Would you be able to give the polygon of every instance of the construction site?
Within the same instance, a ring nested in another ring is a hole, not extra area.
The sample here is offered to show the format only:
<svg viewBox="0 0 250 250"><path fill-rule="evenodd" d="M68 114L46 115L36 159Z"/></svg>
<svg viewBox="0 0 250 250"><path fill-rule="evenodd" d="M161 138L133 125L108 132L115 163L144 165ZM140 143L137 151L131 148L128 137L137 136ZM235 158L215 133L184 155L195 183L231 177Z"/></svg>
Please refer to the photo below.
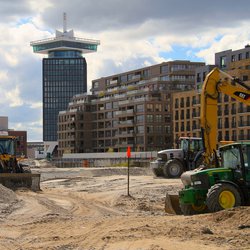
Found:
<svg viewBox="0 0 250 250"><path fill-rule="evenodd" d="M130 185L130 196L127 195L127 168L91 168L57 169L45 162L32 162L31 165L34 171L41 173L41 191L35 192L24 188L13 191L0 184L0 222L1 226L0 249L77 249L81 250L90 249L146 249L151 250L168 249L172 250L179 249L249 249L250 241L250 207L243 206L213 213L189 216L168 214L164 212L164 202L166 193L177 193L182 187L180 179L155 178L148 168L131 168Z"/></svg>
<svg viewBox="0 0 250 250"><path fill-rule="evenodd" d="M114 249L148 249L152 250L167 249L173 250L178 249L249 249L250 243L250 141L217 141L217 113L218 94L223 93L249 106L249 86L215 67L206 77L201 94L201 114L200 119L202 138L180 137L180 148L160 150L154 159L150 159L139 166L136 165L135 153L128 148L124 156L127 161L123 167L119 166L108 167L100 166L91 166L84 160L82 166L66 168L53 165L51 161L28 161L17 157L15 149L16 137L7 135L0 135L0 204L1 242L0 249Z"/></svg>
<svg viewBox="0 0 250 250"><path fill-rule="evenodd" d="M3 116L4 128L0 128L0 250L32 250L36 249L57 250L169 250L186 249L199 250L243 250L250 249L250 114L249 60L250 46L235 52L230 50L215 54L215 66L183 60L175 60L99 79L92 81L91 95L87 95L87 65L83 54L97 51L100 41L75 37L73 30L67 31L66 12L63 16L63 32L56 30L56 37L30 42L33 52L48 56L43 59L43 143L33 142L43 148L37 148L40 157L27 157L27 131L13 131L8 128L8 123ZM226 58L230 58L232 64L226 65Z"/></svg>

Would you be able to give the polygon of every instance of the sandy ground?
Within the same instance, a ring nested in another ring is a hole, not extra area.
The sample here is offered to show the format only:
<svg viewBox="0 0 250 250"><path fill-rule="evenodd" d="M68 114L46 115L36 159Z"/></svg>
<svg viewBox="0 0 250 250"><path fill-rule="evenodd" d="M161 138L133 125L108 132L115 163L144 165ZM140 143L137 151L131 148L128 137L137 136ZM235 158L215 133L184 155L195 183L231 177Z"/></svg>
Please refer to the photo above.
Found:
<svg viewBox="0 0 250 250"><path fill-rule="evenodd" d="M143 175L138 174L130 176L130 196L127 196L127 177L124 171L118 172L114 170L115 176L110 170L105 172L75 170L66 169L60 170L47 168L42 170L43 181L41 185L42 192L33 192L25 189L14 192L0 185L0 249L21 249L25 250L34 249L55 249L66 250L70 249L87 250L111 249L116 250L131 249L146 250L161 250L166 249L170 250L183 249L203 250L214 249L227 250L250 249L250 207L241 207L216 213L192 216L164 214L164 197L166 192L175 192L182 187L179 179L166 179L156 178L149 174Z"/></svg>

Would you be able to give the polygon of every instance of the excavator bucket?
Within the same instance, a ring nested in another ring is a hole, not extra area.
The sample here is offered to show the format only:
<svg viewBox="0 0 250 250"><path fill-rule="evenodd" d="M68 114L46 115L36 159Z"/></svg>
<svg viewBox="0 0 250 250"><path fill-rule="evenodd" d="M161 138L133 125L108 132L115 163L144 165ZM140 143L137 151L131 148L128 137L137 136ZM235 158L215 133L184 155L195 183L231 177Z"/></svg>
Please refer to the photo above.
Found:
<svg viewBox="0 0 250 250"><path fill-rule="evenodd" d="M24 187L32 190L33 191L40 191L40 174L24 173L1 173L0 176L0 184L1 184L6 187L11 189L15 189Z"/></svg>
<svg viewBox="0 0 250 250"><path fill-rule="evenodd" d="M165 212L171 214L175 214L179 215L182 214L180 207L179 200L179 195L177 194L168 194L167 192L165 200Z"/></svg>

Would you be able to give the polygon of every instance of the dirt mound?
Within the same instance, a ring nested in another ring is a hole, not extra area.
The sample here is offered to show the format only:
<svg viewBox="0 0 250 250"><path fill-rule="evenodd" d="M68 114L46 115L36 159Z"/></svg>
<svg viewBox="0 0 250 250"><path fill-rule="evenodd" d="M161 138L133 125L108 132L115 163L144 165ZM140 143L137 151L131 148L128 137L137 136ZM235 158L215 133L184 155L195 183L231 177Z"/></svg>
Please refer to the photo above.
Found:
<svg viewBox="0 0 250 250"><path fill-rule="evenodd" d="M232 226L239 225L239 226L244 225L249 226L250 229L250 207L237 207L231 209L219 211L219 212L207 215L207 218L205 219L210 220L216 223L225 224L228 226Z"/></svg>
<svg viewBox="0 0 250 250"><path fill-rule="evenodd" d="M11 190L7 188L0 184L0 219L4 214L12 212L14 208L14 207L17 203L19 200L16 194Z"/></svg>

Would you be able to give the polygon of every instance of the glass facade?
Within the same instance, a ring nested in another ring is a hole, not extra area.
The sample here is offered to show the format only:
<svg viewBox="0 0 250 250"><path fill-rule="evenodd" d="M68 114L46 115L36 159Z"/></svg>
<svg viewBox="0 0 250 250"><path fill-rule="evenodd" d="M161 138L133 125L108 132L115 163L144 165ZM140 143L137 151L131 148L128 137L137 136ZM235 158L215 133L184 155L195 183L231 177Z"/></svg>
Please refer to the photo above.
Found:
<svg viewBox="0 0 250 250"><path fill-rule="evenodd" d="M44 58L43 61L43 141L57 141L57 120L59 111L66 110L69 103L71 99L74 95L87 92L87 67L85 58L79 57L79 54L73 51L52 51L49 58ZM67 57L68 55L74 56L76 57Z"/></svg>

